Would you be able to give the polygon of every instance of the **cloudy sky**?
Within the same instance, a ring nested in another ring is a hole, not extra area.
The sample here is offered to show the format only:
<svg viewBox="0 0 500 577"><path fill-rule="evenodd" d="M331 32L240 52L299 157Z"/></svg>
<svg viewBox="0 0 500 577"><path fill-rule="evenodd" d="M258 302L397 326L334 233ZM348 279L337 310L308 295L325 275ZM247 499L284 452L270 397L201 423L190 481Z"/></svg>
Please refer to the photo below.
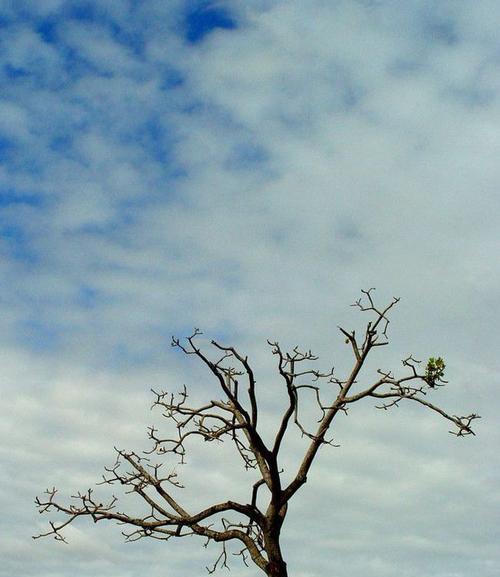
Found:
<svg viewBox="0 0 500 577"><path fill-rule="evenodd" d="M194 327L247 353L257 370L268 425L272 425L281 387L266 338L311 349L320 355L319 367L347 371L351 359L336 326L361 327L366 319L350 306L363 288L376 287L379 300L402 297L391 324L391 346L377 350L371 368L397 368L405 355L445 357L450 385L435 392L433 399L453 414L481 413L476 437L454 438L445 422L412 406L380 413L367 402L339 421L334 435L341 448L324 448L308 483L292 505L283 544L291 576L334 575L356 577L491 577L499 575L500 461L498 350L500 130L500 6L495 0L271 0L203 2L192 0L0 0L0 230L1 320L0 575L7 577L113 577L202 575L218 553L195 538L177 542L124 544L118 527L78 523L67 532L69 545L30 538L49 521L35 512L33 496L56 484L64 498L99 481L103 466L114 461L113 447L144 448L146 427L161 418L149 412L151 386L175 391L185 383L202 399L218 397L214 382L193 362L169 347L170 335L188 335ZM247 490L254 477L222 464L225 454L210 444L211 455L195 448L183 474L189 504ZM240 577L258 574L235 559L231 574ZM305 445L295 440L287 459L291 467Z"/></svg>

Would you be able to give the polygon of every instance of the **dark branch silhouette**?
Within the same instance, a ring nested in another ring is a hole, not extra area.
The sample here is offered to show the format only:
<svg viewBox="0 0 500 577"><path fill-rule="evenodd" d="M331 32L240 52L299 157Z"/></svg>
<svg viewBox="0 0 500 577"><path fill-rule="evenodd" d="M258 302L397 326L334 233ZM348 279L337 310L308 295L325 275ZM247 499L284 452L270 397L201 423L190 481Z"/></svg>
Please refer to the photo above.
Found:
<svg viewBox="0 0 500 577"><path fill-rule="evenodd" d="M70 504L60 503L55 487L36 499L39 511L61 513L63 521L50 521L48 530L34 538L49 536L64 542L63 530L77 518L88 517L95 522L111 519L126 527L123 533L127 541L135 541L146 537L161 540L198 535L221 544L221 553L208 570L211 574L218 568L228 566L228 542L239 542L240 548L237 553L246 565L250 559L268 576L287 577L287 570L280 544L280 536L289 501L304 484L320 447L334 442L327 438L338 412L347 413L350 405L367 397L375 399L377 408L387 410L406 401L415 402L442 416L454 426L451 433L458 436L473 435L472 424L479 416L473 413L466 416L452 415L426 399L431 390L444 385L444 361L440 357L429 359L422 371L420 362L410 356L402 361L405 375L397 377L391 372L378 370L373 383L360 391L357 378L371 350L388 344L389 313L399 301L396 297L385 307L377 307L370 288L353 306L372 317L361 336L339 327L353 353L353 366L348 375L339 379L332 370L323 373L309 366L318 359L311 351L303 352L296 347L290 352L283 351L278 342L268 341L272 352L277 358L277 369L287 393L287 400L271 443L266 444L258 428L259 413L255 377L247 358L234 348L212 341L212 350L218 355L212 360L198 345L197 337L202 333L197 329L183 341L173 337L172 346L198 358L215 378L223 400L212 400L201 406L190 406L186 387L178 394L154 391L154 406L160 409L164 418L173 425L174 435L164 437L156 427L150 427L148 433L153 447L143 454L116 449L117 461L107 469L101 484L122 486L142 499L149 509L146 515L137 517L118 511L116 496L105 503L96 500L91 489L73 496ZM163 465L152 461L152 455L174 455L178 463L183 463L190 437L199 437L207 442L228 440L234 444L245 469L255 471L259 479L249 485L248 502L225 501L196 512L188 511L176 496L182 487L175 472L165 473ZM295 426L307 440L307 446L289 483L283 484L280 465L280 450L290 426ZM321 417L313 426L303 422L300 410L302 394L311 392ZM258 505L258 493L265 490L267 498L265 508Z"/></svg>

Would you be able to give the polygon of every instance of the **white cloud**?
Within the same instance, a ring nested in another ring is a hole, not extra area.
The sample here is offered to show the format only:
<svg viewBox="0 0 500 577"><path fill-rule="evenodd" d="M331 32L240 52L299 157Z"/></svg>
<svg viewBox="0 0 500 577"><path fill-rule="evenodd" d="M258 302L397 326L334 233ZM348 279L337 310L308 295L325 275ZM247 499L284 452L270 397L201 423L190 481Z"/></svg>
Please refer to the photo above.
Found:
<svg viewBox="0 0 500 577"><path fill-rule="evenodd" d="M230 3L242 27L209 35L199 46L187 46L180 31L182 3L147 2L128 14L126 2L101 4L97 23L58 20L59 42L48 44L33 29L43 9L24 2L22 19L4 37L2 61L29 73L24 77L3 77L0 134L19 146L0 173L2 187L39 195L41 204L0 206L3 224L21 230L2 242L3 388L6 392L0 427L9 444L2 452L1 496L8 506L10 537L2 552L7 574L62 575L65 566L77 576L149 573L183 575L201 570L214 556L195 541L154 547L143 543L123 552L116 527L97 530L82 523L75 530L75 547L57 548L42 541L27 545L25 536L37 531L32 499L46 484L57 483L67 494L99 478L102 465L111 462L113 444L143 447L149 386L180 387L184 381L200 396L212 394L204 372L169 352L169 334L198 327L247 351L256 366L268 414L278 406L273 360L264 341L268 337L314 349L324 366L346 371L350 360L335 325L359 325L363 319L348 307L362 287L377 286L382 299L403 296L391 327L395 344L377 356L370 368L395 368L409 351L422 358L439 353L447 360L451 384L435 395L450 411L475 410L484 415L475 439L452 439L445 422L408 406L388 414L364 406L339 422L335 437L342 447L325 451L292 510L286 544L291 572L306 577L336 570L354 575L495 575L499 560L494 546L497 522L492 501L498 479L496 400L498 361L494 344L497 324L498 134L498 73L492 24L498 8L487 2L429 4L424 14L419 3L314 2L306 7L297 2ZM206 479L230 492L244 490L245 474L216 468L202 474L224 451L206 454L203 447L193 452L194 480L185 500L195 499ZM287 471L292 471L303 440L291 439L286 458ZM250 572L233 563L236 576ZM306 537L309 557L301 555ZM45 13L57 14L56 2Z"/></svg>

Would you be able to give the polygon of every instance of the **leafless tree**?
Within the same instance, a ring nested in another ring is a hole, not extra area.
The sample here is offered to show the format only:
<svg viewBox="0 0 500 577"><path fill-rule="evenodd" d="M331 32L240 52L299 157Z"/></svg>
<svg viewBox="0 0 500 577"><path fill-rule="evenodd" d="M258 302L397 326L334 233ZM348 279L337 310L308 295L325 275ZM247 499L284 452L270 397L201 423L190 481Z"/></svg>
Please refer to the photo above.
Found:
<svg viewBox="0 0 500 577"><path fill-rule="evenodd" d="M125 536L130 542L147 537L161 540L196 535L221 544L220 555L208 570L212 574L218 567L227 567L229 542L239 543L238 554L246 564L250 559L269 577L287 577L287 570L280 543L281 530L287 514L288 503L305 483L320 446L332 443L327 438L337 414L348 412L350 405L368 397L377 400L379 409L387 410L409 400L442 416L454 426L451 433L460 437L473 434L472 423L479 415L454 416L426 399L431 389L444 385L444 361L440 358L429 358L424 371L420 370L421 363L410 356L402 361L405 375L396 377L392 372L379 370L370 386L360 387L357 378L371 350L388 344L387 332L390 312L399 300L395 298L385 307L376 306L371 288L353 306L371 316L362 337L339 327L353 354L353 364L349 374L343 378L336 377L333 370L324 373L308 368L318 358L310 351L304 352L296 348L289 352L284 352L277 342L268 342L277 360L277 369L287 394L286 405L276 424L275 434L270 442L266 442L260 428L255 376L248 359L233 347L211 342L216 359L212 360L198 345L199 329L184 341L174 338L171 343L185 354L197 357L214 377L222 399L208 401L204 406L190 407L185 387L178 395L154 391L154 404L174 426L174 436L164 438L154 426L149 429L152 450L141 454L117 449L117 462L105 472L103 484L120 485L141 497L147 507L147 514L139 517L118 511L116 496L105 504L95 498L91 489L73 496L69 505L59 502L55 487L35 501L40 513L55 512L62 514L62 521L50 521L50 529L34 538L50 536L62 541L64 528L80 517L88 517L96 522L110 519L126 526ZM226 440L233 443L245 468L256 472L249 485L247 502L224 501L195 512L187 510L177 498L178 490L181 485L175 473L163 473L162 465L151 461L151 455L170 455L183 463L190 437L199 437L205 441ZM291 425L296 426L308 444L289 482L284 483L280 463L280 450ZM321 417L312 430L303 423L299 410L303 393L311 391Z"/></svg>

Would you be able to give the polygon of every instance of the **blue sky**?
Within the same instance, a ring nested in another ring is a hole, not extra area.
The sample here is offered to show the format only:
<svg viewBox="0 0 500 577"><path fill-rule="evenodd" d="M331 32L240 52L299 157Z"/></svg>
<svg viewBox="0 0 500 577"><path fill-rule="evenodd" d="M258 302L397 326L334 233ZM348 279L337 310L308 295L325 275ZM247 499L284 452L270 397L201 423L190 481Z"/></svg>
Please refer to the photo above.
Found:
<svg viewBox="0 0 500 577"><path fill-rule="evenodd" d="M1 575L128 577L147 567L150 577L162 576L167 559L171 577L197 574L214 556L199 543L123 546L117 528L74 527L68 547L29 540L42 522L31 505L34 495L54 483L70 493L98 480L103 466L113 461L112 446L141 447L151 417L149 387L190 385L197 394L209 394L204 374L169 349L170 334L188 334L194 326L249 353L266 384L273 382L273 359L266 347L267 338L316 350L326 366L347 367L349 361L335 327L360 323L349 306L362 288L376 286L381 298L403 297L393 323L393 343L376 362L395 368L410 351L418 358L439 354L446 358L451 384L437 395L451 411L475 410L484 416L477 439L454 440L444 424L416 411L384 416L366 406L339 427L341 451L324 456L292 515L286 545L294 576L312 577L334 569L340 575L434 577L497 576L500 563L497 548L499 462L492 449L500 442L497 421L498 356L495 347L500 279L498 263L500 75L497 25L500 9L492 0L380 2L271 0L203 2L178 0L0 1L0 238L2 401L0 424L6 444L0 453ZM230 492L247 483L245 476L227 477L195 450L191 496L201 492L196 480L208 475ZM314 560L304 561L297 552L312 533L322 536L308 546ZM271 384L263 392L272 422L273 397ZM232 572L237 577L253 573L234 562Z"/></svg>

